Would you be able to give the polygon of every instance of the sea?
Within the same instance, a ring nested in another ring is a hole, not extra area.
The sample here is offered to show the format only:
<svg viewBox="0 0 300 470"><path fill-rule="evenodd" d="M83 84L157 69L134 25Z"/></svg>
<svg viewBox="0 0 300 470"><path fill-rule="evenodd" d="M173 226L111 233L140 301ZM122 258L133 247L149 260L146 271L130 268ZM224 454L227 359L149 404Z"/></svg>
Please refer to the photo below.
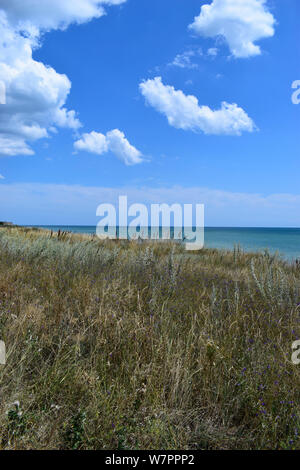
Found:
<svg viewBox="0 0 300 470"><path fill-rule="evenodd" d="M300 228L234 228L212 227L206 227L204 233L205 247L229 250L233 250L236 246L240 246L245 252L255 252L267 250L272 254L277 253L283 258L292 261L296 259L300 259ZM36 226L35 227L49 229L55 231L67 231L84 234L96 234L96 226L80 226L58 225Z"/></svg>

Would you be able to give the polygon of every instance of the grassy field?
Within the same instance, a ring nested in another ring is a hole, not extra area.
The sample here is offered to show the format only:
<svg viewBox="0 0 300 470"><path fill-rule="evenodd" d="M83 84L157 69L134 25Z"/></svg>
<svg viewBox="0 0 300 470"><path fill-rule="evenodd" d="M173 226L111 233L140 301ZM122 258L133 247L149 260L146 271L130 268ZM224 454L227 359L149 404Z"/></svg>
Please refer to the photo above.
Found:
<svg viewBox="0 0 300 470"><path fill-rule="evenodd" d="M166 243L101 241L94 237L17 228L0 228L0 338L6 342L8 363L0 368L0 449L300 449L300 380L300 367L291 363L292 343L300 337L300 268L268 254L245 254L237 249L233 252L206 250L189 254L178 244Z"/></svg>

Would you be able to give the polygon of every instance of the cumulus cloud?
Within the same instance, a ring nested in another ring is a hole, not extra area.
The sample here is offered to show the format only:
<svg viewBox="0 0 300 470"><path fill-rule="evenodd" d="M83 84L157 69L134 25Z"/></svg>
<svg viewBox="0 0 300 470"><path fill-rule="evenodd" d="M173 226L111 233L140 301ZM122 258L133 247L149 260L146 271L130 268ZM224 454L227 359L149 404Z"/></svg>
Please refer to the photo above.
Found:
<svg viewBox="0 0 300 470"><path fill-rule="evenodd" d="M93 131L91 133L87 133L83 134L82 138L78 140L74 143L74 148L78 151L85 151L96 154L101 155L108 151L108 146L106 136L100 133Z"/></svg>
<svg viewBox="0 0 300 470"><path fill-rule="evenodd" d="M6 179L5 178L1 173L0 175L0 180Z"/></svg>
<svg viewBox="0 0 300 470"><path fill-rule="evenodd" d="M76 23L80 24L89 21L94 18L99 18L105 14L105 6L120 5L128 0L28 0L24 1L16 0L0 0L0 9L4 10L11 25L17 30L24 30L33 35L39 34L40 30L48 31L52 29L63 29L67 27L72 23Z"/></svg>
<svg viewBox="0 0 300 470"><path fill-rule="evenodd" d="M60 0L27 0L26 2L17 0L0 0L0 82L4 87L6 95L5 99L6 105L1 105L0 122L0 156L29 155L34 153L30 145L34 141L47 137L58 128L78 129L81 125L75 111L67 109L66 103L71 87L71 82L66 75L57 73L53 68L33 59L33 50L39 46L39 39L41 34L52 29L65 28L71 23L82 23L105 14L104 6L123 4L127 0Z"/></svg>
<svg viewBox="0 0 300 470"><path fill-rule="evenodd" d="M75 112L66 109L65 103L72 84L66 75L59 74L52 68L32 59L32 42L30 38L22 36L12 29L5 16L0 9L0 80L5 84L6 98L6 104L1 106L0 121L0 155L11 156L21 154L29 155L33 152L28 143L49 136L49 129L57 126L77 129L80 125Z"/></svg>
<svg viewBox="0 0 300 470"><path fill-rule="evenodd" d="M76 141L74 145L75 150L80 151L85 151L101 155L108 152L111 152L128 166L137 164L142 162L142 153L129 143L129 142L125 137L124 133L117 129L110 131L105 135L94 131L83 134L82 138Z"/></svg>
<svg viewBox="0 0 300 470"><path fill-rule="evenodd" d="M262 39L272 37L274 34L275 19L268 9L266 0L213 0L211 4L206 4L201 7L200 15L195 17L194 21L189 27L191 31L198 35L205 37L215 37L222 36L227 42L233 56L240 58L244 58L261 54L261 49L255 42Z"/></svg>
<svg viewBox="0 0 300 470"><path fill-rule="evenodd" d="M155 78L145 81L140 84L140 90L146 101L150 105L158 111L166 116L170 125L176 128L195 131L201 131L206 134L225 135L239 135L243 132L251 132L255 130L255 124L243 109L234 104L223 102L220 109L216 110L212 110L207 106L200 106L197 98L192 95L185 95L181 90L177 90L172 86L164 85L160 76Z"/></svg>
<svg viewBox="0 0 300 470"><path fill-rule="evenodd" d="M134 165L142 162L142 156L141 152L131 145L125 137L124 133L116 129L107 133L106 137L107 139L108 149L127 165Z"/></svg>

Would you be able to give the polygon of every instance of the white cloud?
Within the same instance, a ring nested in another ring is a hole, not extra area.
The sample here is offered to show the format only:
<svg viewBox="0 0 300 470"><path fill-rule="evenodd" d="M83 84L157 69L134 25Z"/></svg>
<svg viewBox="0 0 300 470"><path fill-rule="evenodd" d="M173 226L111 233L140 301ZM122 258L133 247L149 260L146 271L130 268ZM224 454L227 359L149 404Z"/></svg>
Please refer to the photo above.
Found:
<svg viewBox="0 0 300 470"><path fill-rule="evenodd" d="M48 137L50 129L56 126L77 129L80 125L74 111L68 111L64 106L72 84L65 75L59 74L52 68L32 59L32 40L15 32L8 23L4 14L0 10L0 81L5 82L6 96L6 104L1 106L0 121L0 155L12 156L19 154L28 155L34 153L27 143Z"/></svg>
<svg viewBox="0 0 300 470"><path fill-rule="evenodd" d="M131 145L125 137L124 133L116 129L107 133L106 137L107 139L108 149L127 165L132 165L137 164L142 162L142 156L141 152Z"/></svg>
<svg viewBox="0 0 300 470"><path fill-rule="evenodd" d="M236 58L243 58L261 54L261 49L255 42L262 39L272 37L274 34L275 19L268 9L266 4L266 0L213 0L211 4L206 4L201 7L201 11L199 16L195 17L194 22L189 26L190 30L199 35L205 37L215 37L222 36L227 42L231 52Z"/></svg>
<svg viewBox="0 0 300 470"><path fill-rule="evenodd" d="M111 152L127 165L133 165L143 162L141 152L131 145L125 137L124 133L117 129L116 129L109 132L105 135L94 131L83 134L82 138L78 140L74 143L74 148L78 151L85 151L101 155L108 152Z"/></svg>
<svg viewBox="0 0 300 470"><path fill-rule="evenodd" d="M192 50L188 50L184 52L181 54L176 55L176 56L173 61L168 65L173 66L175 66L181 68L193 69L198 68L198 65L191 60L197 56L201 56L202 54L202 50L198 48L198 51Z"/></svg>
<svg viewBox="0 0 300 470"><path fill-rule="evenodd" d="M30 146L31 142L47 137L58 128L78 129L81 125L74 110L66 109L66 103L72 84L66 75L57 73L53 68L33 59L32 55L35 48L39 47L39 39L42 32L54 29L67 27L71 22L82 23L105 14L104 5L119 5L127 0L30 0L24 1L14 0L0 0L0 79L4 84L6 92L6 105L1 105L0 122L0 156L29 155L34 153Z"/></svg>
<svg viewBox="0 0 300 470"><path fill-rule="evenodd" d="M108 146L106 136L100 133L93 131L91 133L87 133L83 134L82 138L78 140L74 143L74 148L79 151L85 151L96 154L101 155L108 151Z"/></svg>
<svg viewBox="0 0 300 470"><path fill-rule="evenodd" d="M156 78L145 81L140 84L140 90L145 98L147 103L166 116L170 125L176 128L195 131L202 131L206 134L227 135L239 135L243 132L251 132L255 130L255 124L242 108L238 107L237 104L230 104L223 102L220 109L216 110L212 110L207 106L200 106L196 97L192 95L186 95L180 90L175 90L174 87L163 84L161 77Z"/></svg>
<svg viewBox="0 0 300 470"><path fill-rule="evenodd" d="M5 178L1 173L0 175L0 180L6 179Z"/></svg>
<svg viewBox="0 0 300 470"><path fill-rule="evenodd" d="M218 48L209 48L207 52L208 57L209 56L216 57L218 53Z"/></svg>
<svg viewBox="0 0 300 470"><path fill-rule="evenodd" d="M104 6L119 5L126 2L128 0L26 0L22 1L18 0L0 0L0 8L6 12L10 24L17 30L25 30L32 34L38 34L40 30L44 30L48 31L52 29L64 28L68 27L71 23L76 23L80 24L89 21L94 18L99 18L105 14Z"/></svg>

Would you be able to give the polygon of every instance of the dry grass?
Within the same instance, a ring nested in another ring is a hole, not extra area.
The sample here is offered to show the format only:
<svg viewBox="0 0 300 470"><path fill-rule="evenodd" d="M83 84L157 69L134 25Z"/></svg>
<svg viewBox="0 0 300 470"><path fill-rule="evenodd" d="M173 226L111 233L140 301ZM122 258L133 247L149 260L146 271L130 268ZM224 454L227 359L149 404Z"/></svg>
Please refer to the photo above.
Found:
<svg viewBox="0 0 300 470"><path fill-rule="evenodd" d="M94 237L68 234L57 235L50 232L17 228L1 228L0 233L0 338L6 342L8 354L6 367L0 366L0 449L300 449L298 434L300 426L299 395L300 366L291 365L291 343L300 337L300 269L267 254L244 254L239 250L232 252L206 250L189 255L177 244L172 244L100 241Z"/></svg>

